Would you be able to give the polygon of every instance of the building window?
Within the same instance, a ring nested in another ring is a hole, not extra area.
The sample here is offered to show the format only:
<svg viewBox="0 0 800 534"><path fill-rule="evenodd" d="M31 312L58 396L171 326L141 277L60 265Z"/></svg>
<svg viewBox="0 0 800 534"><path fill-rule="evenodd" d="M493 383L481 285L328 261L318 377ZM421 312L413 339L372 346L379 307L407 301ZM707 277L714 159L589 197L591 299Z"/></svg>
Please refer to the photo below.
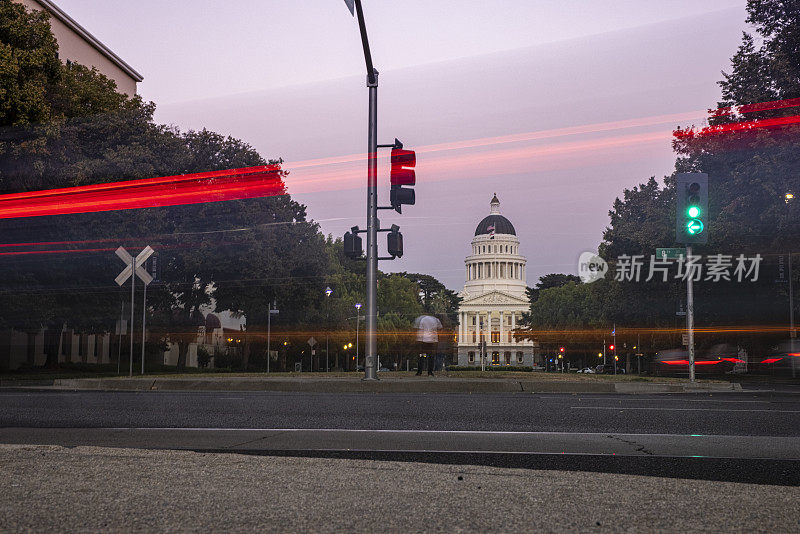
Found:
<svg viewBox="0 0 800 534"><path fill-rule="evenodd" d="M518 351L516 354L518 363L523 363L523 353L522 351Z"/></svg>
<svg viewBox="0 0 800 534"><path fill-rule="evenodd" d="M499 351L493 351L492 354L492 364L496 365L500 364L499 363L500 354Z"/></svg>
<svg viewBox="0 0 800 534"><path fill-rule="evenodd" d="M469 351L468 354L468 362L470 363L474 363L475 359L475 355L474 351Z"/></svg>
<svg viewBox="0 0 800 534"><path fill-rule="evenodd" d="M476 325L476 321L477 317L476 316L472 316L472 325L474 326Z"/></svg>
<svg viewBox="0 0 800 534"><path fill-rule="evenodd" d="M510 365L511 363L511 352L509 351L505 351L504 353L505 365Z"/></svg>
<svg viewBox="0 0 800 534"><path fill-rule="evenodd" d="M510 330L507 334L507 342L510 343L513 341L512 337L512 333Z"/></svg>
<svg viewBox="0 0 800 534"><path fill-rule="evenodd" d="M500 341L500 332L498 331L492 331L491 338L492 343L499 343Z"/></svg>
<svg viewBox="0 0 800 534"><path fill-rule="evenodd" d="M477 335L475 331L473 329L472 334L472 342L475 343L477 342Z"/></svg>

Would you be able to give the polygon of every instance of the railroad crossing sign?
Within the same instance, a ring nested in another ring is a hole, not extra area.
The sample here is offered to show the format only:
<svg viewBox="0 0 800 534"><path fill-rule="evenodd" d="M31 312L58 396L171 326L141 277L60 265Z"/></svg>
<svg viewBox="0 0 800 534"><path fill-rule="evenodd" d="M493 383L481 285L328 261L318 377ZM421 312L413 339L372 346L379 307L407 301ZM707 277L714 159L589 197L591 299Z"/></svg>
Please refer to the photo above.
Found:
<svg viewBox="0 0 800 534"><path fill-rule="evenodd" d="M143 281L145 285L149 285L153 281L153 277L148 273L144 266L146 261L155 251L148 245L135 257L136 275ZM121 286L130 278L133 264L133 257L123 247L119 247L116 251L118 257L127 264L126 268L117 276L115 280L117 284Z"/></svg>
<svg viewBox="0 0 800 534"><path fill-rule="evenodd" d="M120 259L127 264L126 268L117 276L115 280L120 287L129 279L131 280L131 306L130 329L131 333L130 338L130 365L129 376L132 377L133 369L133 360L134 336L133 332L134 324L134 311L135 297L134 293L135 281L135 277L132 276L134 272L144 283L144 295L143 300L142 323L141 365L142 375L145 373L145 365L146 311L146 294L147 286L153 281L153 277L149 274L145 268L145 263L150 256L155 252L148 244L134 259L123 247L119 247L115 252Z"/></svg>
<svg viewBox="0 0 800 534"><path fill-rule="evenodd" d="M316 339L312 336L307 341L308 344L313 348L317 343Z"/></svg>

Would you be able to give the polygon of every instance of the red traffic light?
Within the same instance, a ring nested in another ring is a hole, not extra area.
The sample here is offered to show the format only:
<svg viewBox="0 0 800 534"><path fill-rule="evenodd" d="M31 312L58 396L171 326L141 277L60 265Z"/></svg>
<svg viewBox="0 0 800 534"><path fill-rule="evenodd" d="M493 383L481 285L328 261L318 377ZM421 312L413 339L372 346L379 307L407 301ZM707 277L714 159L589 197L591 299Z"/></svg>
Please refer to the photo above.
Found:
<svg viewBox="0 0 800 534"><path fill-rule="evenodd" d="M560 347L559 351L562 353L566 352L565 351L565 347Z"/></svg>
<svg viewBox="0 0 800 534"><path fill-rule="evenodd" d="M391 154L391 166L390 181L392 186L414 186L416 181L415 172L413 168L416 164L416 157L414 151L394 148Z"/></svg>
<svg viewBox="0 0 800 534"><path fill-rule="evenodd" d="M612 351L615 349L615 345L611 344L610 346L609 344L609 350L613 350Z"/></svg>
<svg viewBox="0 0 800 534"><path fill-rule="evenodd" d="M416 163L415 151L396 148L393 148L391 155L391 160L392 166L407 167L415 167Z"/></svg>

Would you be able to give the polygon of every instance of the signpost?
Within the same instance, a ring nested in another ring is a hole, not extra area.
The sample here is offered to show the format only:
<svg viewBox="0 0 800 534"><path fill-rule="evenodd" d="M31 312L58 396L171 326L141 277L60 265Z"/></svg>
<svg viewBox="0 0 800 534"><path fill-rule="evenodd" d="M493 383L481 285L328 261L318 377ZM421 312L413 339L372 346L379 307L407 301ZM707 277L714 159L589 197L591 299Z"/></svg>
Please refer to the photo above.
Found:
<svg viewBox="0 0 800 534"><path fill-rule="evenodd" d="M270 303L268 311L268 322L267 345L267 365L266 372L269 373L270 371L271 349L270 351L271 331L271 317L274 313L275 315L279 314L279 310L276 309L276 303Z"/></svg>
<svg viewBox="0 0 800 534"><path fill-rule="evenodd" d="M135 257L129 254L123 247L119 247L116 251L117 256L128 265L115 279L116 283L121 287L130 277L131 281L131 316L130 363L129 376L132 377L133 361L133 344L135 280L137 275L144 283L143 323L142 326L142 374L144 374L144 352L145 334L146 302L146 287L154 280L144 267L145 262L153 254L154 250L148 245ZM136 276L132 276L134 272Z"/></svg>
<svg viewBox="0 0 800 534"><path fill-rule="evenodd" d="M656 248L656 253L655 255L657 259L665 260L672 259L677 259L681 256L686 257L686 248Z"/></svg>

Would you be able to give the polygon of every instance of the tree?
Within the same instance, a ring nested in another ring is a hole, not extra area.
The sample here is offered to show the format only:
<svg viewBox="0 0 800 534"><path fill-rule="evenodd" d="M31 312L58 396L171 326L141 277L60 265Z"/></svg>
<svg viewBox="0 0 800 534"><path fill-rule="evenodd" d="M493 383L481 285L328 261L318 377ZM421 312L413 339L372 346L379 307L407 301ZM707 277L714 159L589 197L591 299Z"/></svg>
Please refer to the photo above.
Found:
<svg viewBox="0 0 800 534"><path fill-rule="evenodd" d="M264 323L266 303L278 296L285 302L282 317L297 322L316 300L316 288L323 283L325 263L324 241L316 224L306 218L305 208L286 195L276 197L181 206L0 221L6 243L34 243L21 249L19 257L5 257L0 266L2 280L0 324L36 332L44 325L61 328L65 320L74 328L98 331L109 330L118 314L121 291L110 281L121 265L112 252L120 244L135 253L148 243L161 253L164 281L148 293L152 327L180 345L179 367L184 365L188 344L196 338L201 310L212 306L247 315L249 331ZM280 165L280 159L268 162L246 143L205 130L185 133L153 122L154 104L117 93L115 83L96 71L74 63L61 65L46 16L25 10L21 5L4 0L0 4L0 57L11 60L0 68L0 126L5 134L0 139L0 194L268 164Z"/></svg>
<svg viewBox="0 0 800 534"><path fill-rule="evenodd" d="M416 283L419 288L419 294L425 313L432 314L443 315L453 322L457 322L458 318L458 308L462 299L456 292L448 289L439 281L434 277L430 275L419 273L407 273L403 272L398 274Z"/></svg>
<svg viewBox="0 0 800 534"><path fill-rule="evenodd" d="M62 72L62 67L58 57L58 46L51 32L47 13L27 10L21 5L9 0L1 0L0 5L0 86L0 127L4 131L3 141L7 142L15 137L15 131L8 128L48 122L52 117L53 113L48 97L57 83Z"/></svg>
<svg viewBox="0 0 800 534"><path fill-rule="evenodd" d="M782 123L773 119L797 115L797 109L785 100L800 98L800 4L794 0L748 0L748 22L754 24L760 40L744 33L741 45L731 60L731 69L720 82L722 100L709 112L708 126L678 128L674 133L673 146L677 154L676 172L703 172L709 174L710 208L709 245L697 247L695 253L760 254L766 256L759 283L749 284L728 283L696 284L696 315L706 326L729 324L782 323L786 314L773 303L786 298L768 274L776 254L800 248L800 204L785 200L785 192L797 192L797 170L800 166L800 127L790 121ZM640 283L606 280L585 285L571 284L538 292L528 317L533 327L590 326L613 321L630 326L676 326L675 303L684 289L682 283ZM616 259L623 255L641 255L648 259L656 247L675 246L675 175L665 177L662 186L653 178L625 192L613 205L599 251L614 272ZM741 336L739 342L766 343ZM703 336L706 343L714 343L713 336Z"/></svg>

